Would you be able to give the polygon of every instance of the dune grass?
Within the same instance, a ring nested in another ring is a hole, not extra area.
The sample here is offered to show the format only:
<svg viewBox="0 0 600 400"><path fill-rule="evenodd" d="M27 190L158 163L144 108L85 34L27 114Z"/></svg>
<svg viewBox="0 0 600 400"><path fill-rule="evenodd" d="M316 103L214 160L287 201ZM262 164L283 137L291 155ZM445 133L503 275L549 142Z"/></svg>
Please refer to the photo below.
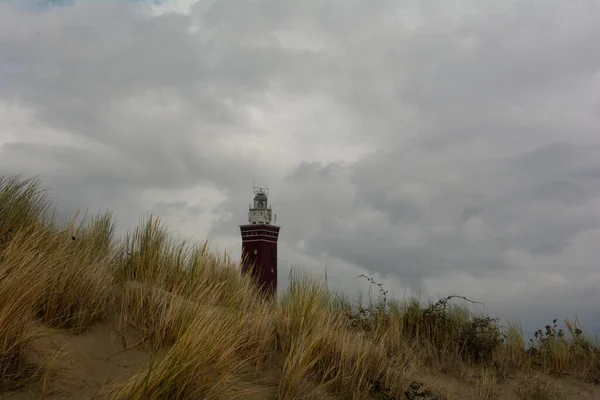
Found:
<svg viewBox="0 0 600 400"><path fill-rule="evenodd" d="M227 399L251 396L243 382L258 380L275 365L281 372L273 388L273 399L354 398L401 399L415 378L424 373L455 375L468 367L479 372L473 388L477 398L498 398L497 383L519 372L525 377L518 389L524 398L550 398L548 374L567 374L585 381L600 380L600 346L582 332L578 320L565 321L566 330L559 329L556 320L527 342L516 324L501 328L493 318L470 313L466 304L458 304L453 296L425 305L415 300L402 302L389 298L380 284L380 299L366 307L354 307L342 296L331 292L323 282L292 270L288 289L273 301L263 297L249 278L240 275L240 267L225 256L209 251L208 244L174 240L160 220L151 216L121 239L114 238L115 224L110 213L59 222L53 213L52 204L37 180L18 177L0 178L0 392L17 387L43 376L45 388L49 374L32 373L44 367L30 365L26 348L41 334L32 328L34 323L80 335L97 323L111 323L117 333L134 328L141 340L128 346L145 346L153 355L148 367L128 378L110 382L98 396L108 399Z"/></svg>

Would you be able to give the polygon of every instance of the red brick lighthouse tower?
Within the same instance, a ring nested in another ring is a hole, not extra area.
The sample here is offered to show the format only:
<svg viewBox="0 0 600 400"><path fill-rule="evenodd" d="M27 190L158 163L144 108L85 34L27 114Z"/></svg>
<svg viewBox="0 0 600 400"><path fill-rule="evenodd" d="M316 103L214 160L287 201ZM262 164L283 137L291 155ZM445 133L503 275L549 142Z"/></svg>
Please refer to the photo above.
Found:
<svg viewBox="0 0 600 400"><path fill-rule="evenodd" d="M252 276L259 286L264 294L271 296L275 295L277 290L277 244L280 227L272 224L273 220L272 208L268 204L268 189L256 187L253 187L255 195L254 200L254 204L249 207L248 218L248 224L240 226L242 241L242 273L244 274L252 269Z"/></svg>

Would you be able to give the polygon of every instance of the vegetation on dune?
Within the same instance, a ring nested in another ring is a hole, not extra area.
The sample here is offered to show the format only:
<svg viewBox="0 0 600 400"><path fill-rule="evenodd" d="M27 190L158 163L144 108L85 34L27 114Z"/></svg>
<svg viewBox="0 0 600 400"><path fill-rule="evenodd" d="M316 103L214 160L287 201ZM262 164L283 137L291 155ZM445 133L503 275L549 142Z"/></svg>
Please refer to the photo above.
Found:
<svg viewBox="0 0 600 400"><path fill-rule="evenodd" d="M455 295L424 306L417 299L405 302L389 299L381 284L379 299L366 307L355 307L340 294L329 291L325 283L293 270L287 291L274 301L262 297L249 278L240 276L238 265L227 258L209 251L207 244L174 241L161 221L151 216L121 240L114 237L115 225L110 213L61 222L54 216L52 204L36 180L19 177L0 178L0 392L10 390L44 379L43 388L49 387L47 366L32 364L28 351L30 344L41 336L39 325L83 336L94 324L111 324L117 336L129 329L136 330L138 341L123 344L123 351L136 347L146 348L153 356L144 370L107 384L98 396L107 399L212 399L251 398L253 389L242 383L261 380L267 371L278 370L277 380L263 383L272 386L271 399L353 398L358 399L451 398L445 387L425 387L414 381L424 374L448 375L473 385L473 398L499 398L502 381L519 380L515 395L525 399L553 399L562 396L552 377L563 375L598 383L600 378L600 346L582 332L578 321L565 321L565 329L560 329L555 321L526 342L517 326L501 327L494 318L470 314L466 303L457 304Z"/></svg>

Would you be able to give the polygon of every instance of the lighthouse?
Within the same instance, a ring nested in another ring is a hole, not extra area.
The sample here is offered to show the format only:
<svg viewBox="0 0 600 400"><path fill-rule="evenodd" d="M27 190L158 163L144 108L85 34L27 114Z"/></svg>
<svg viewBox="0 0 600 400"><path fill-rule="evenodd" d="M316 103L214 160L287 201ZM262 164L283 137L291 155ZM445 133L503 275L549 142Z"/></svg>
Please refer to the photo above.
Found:
<svg viewBox="0 0 600 400"><path fill-rule="evenodd" d="M272 296L276 294L277 288L277 246L280 227L272 224L274 215L268 201L268 188L253 187L254 195L253 204L249 206L248 217L248 224L240 225L241 236L242 240L242 275L252 271L251 275L253 279L259 286L262 292L268 296Z"/></svg>

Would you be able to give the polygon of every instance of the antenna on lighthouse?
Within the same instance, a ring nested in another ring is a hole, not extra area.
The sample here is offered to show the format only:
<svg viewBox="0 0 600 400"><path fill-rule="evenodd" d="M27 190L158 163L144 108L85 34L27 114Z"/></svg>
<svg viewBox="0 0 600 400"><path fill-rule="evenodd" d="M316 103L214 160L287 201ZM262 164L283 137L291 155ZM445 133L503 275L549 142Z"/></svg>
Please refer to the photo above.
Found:
<svg viewBox="0 0 600 400"><path fill-rule="evenodd" d="M269 191L268 185L267 187L264 187L256 186L253 180L253 190L255 194L263 194L268 197Z"/></svg>

